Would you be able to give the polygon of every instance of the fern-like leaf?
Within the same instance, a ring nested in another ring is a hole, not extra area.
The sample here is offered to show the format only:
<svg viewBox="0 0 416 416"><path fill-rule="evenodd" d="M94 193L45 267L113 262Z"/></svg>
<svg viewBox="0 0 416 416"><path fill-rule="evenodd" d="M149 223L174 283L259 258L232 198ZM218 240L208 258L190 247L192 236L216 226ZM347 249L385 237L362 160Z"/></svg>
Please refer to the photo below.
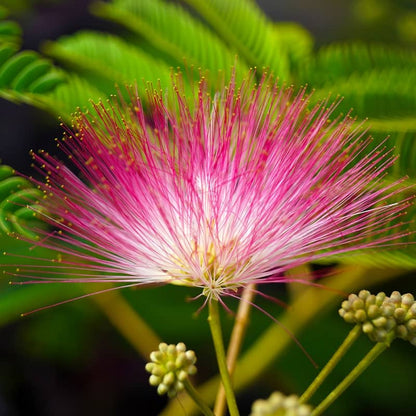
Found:
<svg viewBox="0 0 416 416"><path fill-rule="evenodd" d="M98 89L90 83L81 77L71 74L67 74L65 82L61 84L48 94L42 96L42 102L44 107L51 109L53 109L54 114L65 119L66 121L70 121L73 113L79 109L83 110L92 109L91 102L97 102L101 100L105 100L107 97L106 93Z"/></svg>
<svg viewBox="0 0 416 416"><path fill-rule="evenodd" d="M290 63L290 73L296 72L298 68L302 68L305 63L309 61L312 53L314 41L312 35L303 27L297 23L289 22L280 22L274 24L275 32L282 49L288 56Z"/></svg>
<svg viewBox="0 0 416 416"><path fill-rule="evenodd" d="M255 3L254 1L246 0L184 0L203 16L206 20L230 46L234 47L239 53L251 66L255 66L260 68L265 67L269 69L282 80L288 80L290 77L289 59L286 51L278 35L278 30Z"/></svg>
<svg viewBox="0 0 416 416"><path fill-rule="evenodd" d="M85 70L91 72L95 75L107 79L112 87L111 91L107 91L108 95L115 92L115 83L122 85L136 83L140 85L142 80L153 82L155 86L160 80L161 85L167 85L171 76L171 70L166 64L141 51L137 48L117 37L108 34L88 31L83 31L73 35L59 39L57 42L48 42L44 48L46 53L57 59L68 63L76 70Z"/></svg>
<svg viewBox="0 0 416 416"><path fill-rule="evenodd" d="M15 46L19 46L21 42L21 38L22 32L20 26L16 23L12 21L8 21L2 20L4 21L0 21L0 43L10 44Z"/></svg>
<svg viewBox="0 0 416 416"><path fill-rule="evenodd" d="M64 80L53 68L50 62L35 52L31 51L23 51L16 54L12 54L13 48L4 45L0 52L3 51L2 57L3 57L0 68L0 90L6 90L9 94L20 93L23 91L33 91L40 78L47 76L50 78L49 89L53 89L58 84Z"/></svg>
<svg viewBox="0 0 416 416"><path fill-rule="evenodd" d="M40 227L42 223L38 218L36 213L42 208L35 202L43 196L42 192L33 186L30 182L23 178L14 175L14 170L8 166L4 165L0 165L0 230L5 233L9 234L13 233L18 234L30 239L36 239L37 235L33 230Z"/></svg>
<svg viewBox="0 0 416 416"><path fill-rule="evenodd" d="M50 92L58 85L63 82L64 78L61 73L54 67L50 61L33 51L19 51L19 46L21 38L21 31L19 26L15 22L4 21L0 20L0 93L0 97L18 103L23 102L46 110L53 111L53 108L45 108L42 98L43 94ZM0 8L0 19L6 14L5 8Z"/></svg>
<svg viewBox="0 0 416 416"><path fill-rule="evenodd" d="M408 207L404 216L394 220L386 227L386 231L377 237L390 236L399 233L404 235L399 240L391 242L391 246L371 249L361 250L343 255L332 256L322 260L323 263L337 262L347 264L354 264L366 267L392 268L400 270L416 270L416 248L415 241L416 233L414 221L416 214L416 206L413 204ZM371 119L368 123L374 141L365 151L370 152L376 148L380 149L380 144L393 151L392 155L400 156L382 179L386 185L390 185L407 176L402 185L403 190L389 202L393 203L411 197L416 189L416 167L414 162L416 155L416 130L410 131L401 131L393 132L389 136L383 131L372 130Z"/></svg>
<svg viewBox="0 0 416 416"><path fill-rule="evenodd" d="M360 250L346 254L336 255L331 256L318 261L321 263L334 263L353 264L368 267L388 268L402 270L416 270L416 263L415 226L413 222L416 215L416 209L415 205L410 205L403 217L399 219L395 219L387 226L384 232L375 238L389 237L390 240L394 235L402 234L401 238L394 240L382 247ZM413 185L394 197L390 204L411 196L412 192L416 185L416 181L409 179L407 183ZM386 181L390 180L387 176Z"/></svg>
<svg viewBox="0 0 416 416"><path fill-rule="evenodd" d="M338 107L338 111L346 113L352 108L359 117L389 118L400 117L413 117L416 113L416 67L414 68L394 68L382 70L375 69L375 70L361 74L356 73L345 79L341 79L331 84L327 84L323 87L316 90L312 100L319 100L335 94L343 96L344 98Z"/></svg>
<svg viewBox="0 0 416 416"><path fill-rule="evenodd" d="M394 153L398 156L398 160L393 165L390 169L389 174L386 179L392 182L403 177L408 176L407 184L416 187L416 166L415 162L416 158L416 128L408 131L395 131L391 128L381 132L372 129L372 120L368 122L370 129L370 133L374 138L374 146L382 142L385 143L386 148L393 149Z"/></svg>
<svg viewBox="0 0 416 416"><path fill-rule="evenodd" d="M367 44L355 42L357 43L335 43L322 48L304 65L300 67L297 79L299 83L307 83L314 87L320 87L332 84L343 79L347 79L354 75L372 72L376 70L381 71L389 70L393 68L398 69L406 69L410 70L416 68L416 52L412 50L408 50L401 48L395 48L380 44Z"/></svg>
<svg viewBox="0 0 416 416"><path fill-rule="evenodd" d="M23 102L47 110L43 105L42 95L53 90L58 85L63 82L64 78L52 65L49 60L43 58L35 52L31 51L27 51L17 52L16 46L6 43L0 45L0 97L18 103ZM49 110L54 110L50 107Z"/></svg>
<svg viewBox="0 0 416 416"><path fill-rule="evenodd" d="M183 67L184 63L188 66L194 66L198 68L208 69L215 76L219 69L224 70L229 77L233 66L237 67L239 73L245 73L248 68L242 61L236 61L236 51L228 48L222 41L205 26L194 18L182 8L177 5L159 0L114 0L110 3L99 3L94 6L93 11L102 17L116 21L144 38L155 47L173 58L179 66Z"/></svg>
<svg viewBox="0 0 416 416"><path fill-rule="evenodd" d="M370 249L359 251L343 256L333 256L320 260L319 263L326 264L340 263L350 265L358 265L370 268L380 268L397 269L397 275L402 274L404 270L416 270L416 251L411 245L404 249L380 249L378 250Z"/></svg>

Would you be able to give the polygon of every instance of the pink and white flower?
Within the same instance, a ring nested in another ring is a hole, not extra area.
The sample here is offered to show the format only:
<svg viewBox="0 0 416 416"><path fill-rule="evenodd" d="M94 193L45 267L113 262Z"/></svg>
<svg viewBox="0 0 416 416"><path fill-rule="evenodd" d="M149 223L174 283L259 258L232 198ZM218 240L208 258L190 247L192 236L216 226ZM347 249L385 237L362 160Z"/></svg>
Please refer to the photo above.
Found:
<svg viewBox="0 0 416 416"><path fill-rule="evenodd" d="M55 262L52 269L55 274L62 268L71 270L72 277L62 280L68 282L108 282L137 285L157 283L176 283L199 287L208 299L216 299L252 283L283 282L282 272L299 264L333 254L386 244L401 233L384 233L391 221L403 213L408 202L388 203L388 199L397 193L397 184L384 185L383 175L396 159L381 147L368 151L372 142L350 117L329 120L336 104L326 108L325 103L308 110L308 98L303 90L295 96L292 89L280 89L266 78L256 87L251 74L239 89L233 80L219 92L212 95L203 79L195 96L187 97L178 83L170 94L151 91L148 98L149 111L145 111L138 97L133 110L115 104L106 109L103 104L95 105L96 117L81 114L74 121L76 133L69 132L58 144L70 158L78 174L57 159L43 152L33 156L46 176L46 183L39 184L45 193L47 220L58 229L38 243L64 254L62 262ZM53 281L43 268L36 280Z"/></svg>

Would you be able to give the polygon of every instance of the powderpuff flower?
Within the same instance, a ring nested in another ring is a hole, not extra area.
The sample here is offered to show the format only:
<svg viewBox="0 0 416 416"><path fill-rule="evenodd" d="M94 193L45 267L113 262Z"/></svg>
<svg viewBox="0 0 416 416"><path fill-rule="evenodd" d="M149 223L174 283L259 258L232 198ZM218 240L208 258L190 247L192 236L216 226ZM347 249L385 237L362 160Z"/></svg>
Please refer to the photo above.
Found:
<svg viewBox="0 0 416 416"><path fill-rule="evenodd" d="M296 94L290 89L281 89L267 77L255 86L253 73L240 86L233 80L213 95L202 77L194 92L187 95L179 78L170 92L151 89L146 100L146 111L134 93L134 106L129 109L125 104L95 104L95 115L80 113L58 146L69 156L71 168L46 152L33 155L39 170L45 174L46 182L36 182L44 192L45 219L55 228L36 244L58 251L61 261L39 269L30 281L111 282L125 286L168 283L181 284L200 288L207 301L219 299L251 284L285 282L284 271L305 262L348 251L383 245L400 236L398 228L386 234L392 221L403 213L408 202L388 202L398 191L397 183L386 185L382 177L396 159L380 145L374 149L372 142L349 116L329 120L337 104L323 103L308 110L308 98L303 90Z"/></svg>

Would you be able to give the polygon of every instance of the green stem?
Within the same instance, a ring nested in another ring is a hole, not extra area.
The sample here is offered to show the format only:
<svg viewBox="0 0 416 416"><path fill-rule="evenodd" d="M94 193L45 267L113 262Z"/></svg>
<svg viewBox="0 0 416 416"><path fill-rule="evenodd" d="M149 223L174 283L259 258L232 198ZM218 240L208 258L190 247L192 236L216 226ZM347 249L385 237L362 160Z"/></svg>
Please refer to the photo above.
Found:
<svg viewBox="0 0 416 416"><path fill-rule="evenodd" d="M312 411L311 416L319 416L343 393L374 360L388 347L388 343L377 343L363 359L359 363L329 395Z"/></svg>
<svg viewBox="0 0 416 416"><path fill-rule="evenodd" d="M198 406L203 414L206 416L215 416L213 412L203 400L202 398L187 378L184 382L184 384L185 388L189 395Z"/></svg>
<svg viewBox="0 0 416 416"><path fill-rule="evenodd" d="M313 395L340 360L345 354L361 333L361 325L356 325L350 332L341 345L328 362L300 398L299 400L302 404L308 402Z"/></svg>
<svg viewBox="0 0 416 416"><path fill-rule="evenodd" d="M219 370L224 388L230 415L231 416L239 416L239 412L237 406L229 372L227 366L222 334L219 312L218 301L212 299L209 304L209 317L208 319L210 327L217 359Z"/></svg>
<svg viewBox="0 0 416 416"><path fill-rule="evenodd" d="M255 293L255 284L249 284L243 291L243 293L239 305L227 352L227 367L231 378L233 381L233 374L246 330L248 322L248 318ZM226 409L226 400L224 388L221 383L218 391L214 409L215 416L223 416Z"/></svg>

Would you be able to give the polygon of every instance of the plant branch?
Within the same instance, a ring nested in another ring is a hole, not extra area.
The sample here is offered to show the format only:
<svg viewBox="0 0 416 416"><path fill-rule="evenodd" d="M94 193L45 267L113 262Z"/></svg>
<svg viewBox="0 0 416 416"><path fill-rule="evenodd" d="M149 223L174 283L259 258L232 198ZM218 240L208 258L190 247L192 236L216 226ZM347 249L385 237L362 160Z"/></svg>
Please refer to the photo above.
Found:
<svg viewBox="0 0 416 416"><path fill-rule="evenodd" d="M215 416L211 409L208 406L203 400L199 393L196 390L190 382L188 378L184 381L184 385L186 390L189 395L197 405L201 411L205 416Z"/></svg>
<svg viewBox="0 0 416 416"><path fill-rule="evenodd" d="M241 347L248 323L248 318L252 301L253 302L255 285L250 283L244 290L240 301L239 306L235 320L235 324L231 336L227 353L227 365L231 378L232 378L236 363ZM221 384L217 395L214 410L215 416L222 416L225 412L225 406L226 400L225 391L223 385Z"/></svg>
<svg viewBox="0 0 416 416"><path fill-rule="evenodd" d="M341 345L321 371L300 398L299 401L301 403L307 403L326 378L335 367L340 360L359 336L362 332L361 325L356 325L350 332Z"/></svg>
<svg viewBox="0 0 416 416"><path fill-rule="evenodd" d="M230 415L231 416L239 416L239 414L233 389L229 372L228 371L224 348L220 321L218 301L212 299L209 304L209 315L208 319L215 349L219 370L224 388Z"/></svg>
<svg viewBox="0 0 416 416"><path fill-rule="evenodd" d="M377 343L363 359L359 363L329 395L312 411L311 416L318 416L322 414L362 373L389 345L386 343Z"/></svg>

